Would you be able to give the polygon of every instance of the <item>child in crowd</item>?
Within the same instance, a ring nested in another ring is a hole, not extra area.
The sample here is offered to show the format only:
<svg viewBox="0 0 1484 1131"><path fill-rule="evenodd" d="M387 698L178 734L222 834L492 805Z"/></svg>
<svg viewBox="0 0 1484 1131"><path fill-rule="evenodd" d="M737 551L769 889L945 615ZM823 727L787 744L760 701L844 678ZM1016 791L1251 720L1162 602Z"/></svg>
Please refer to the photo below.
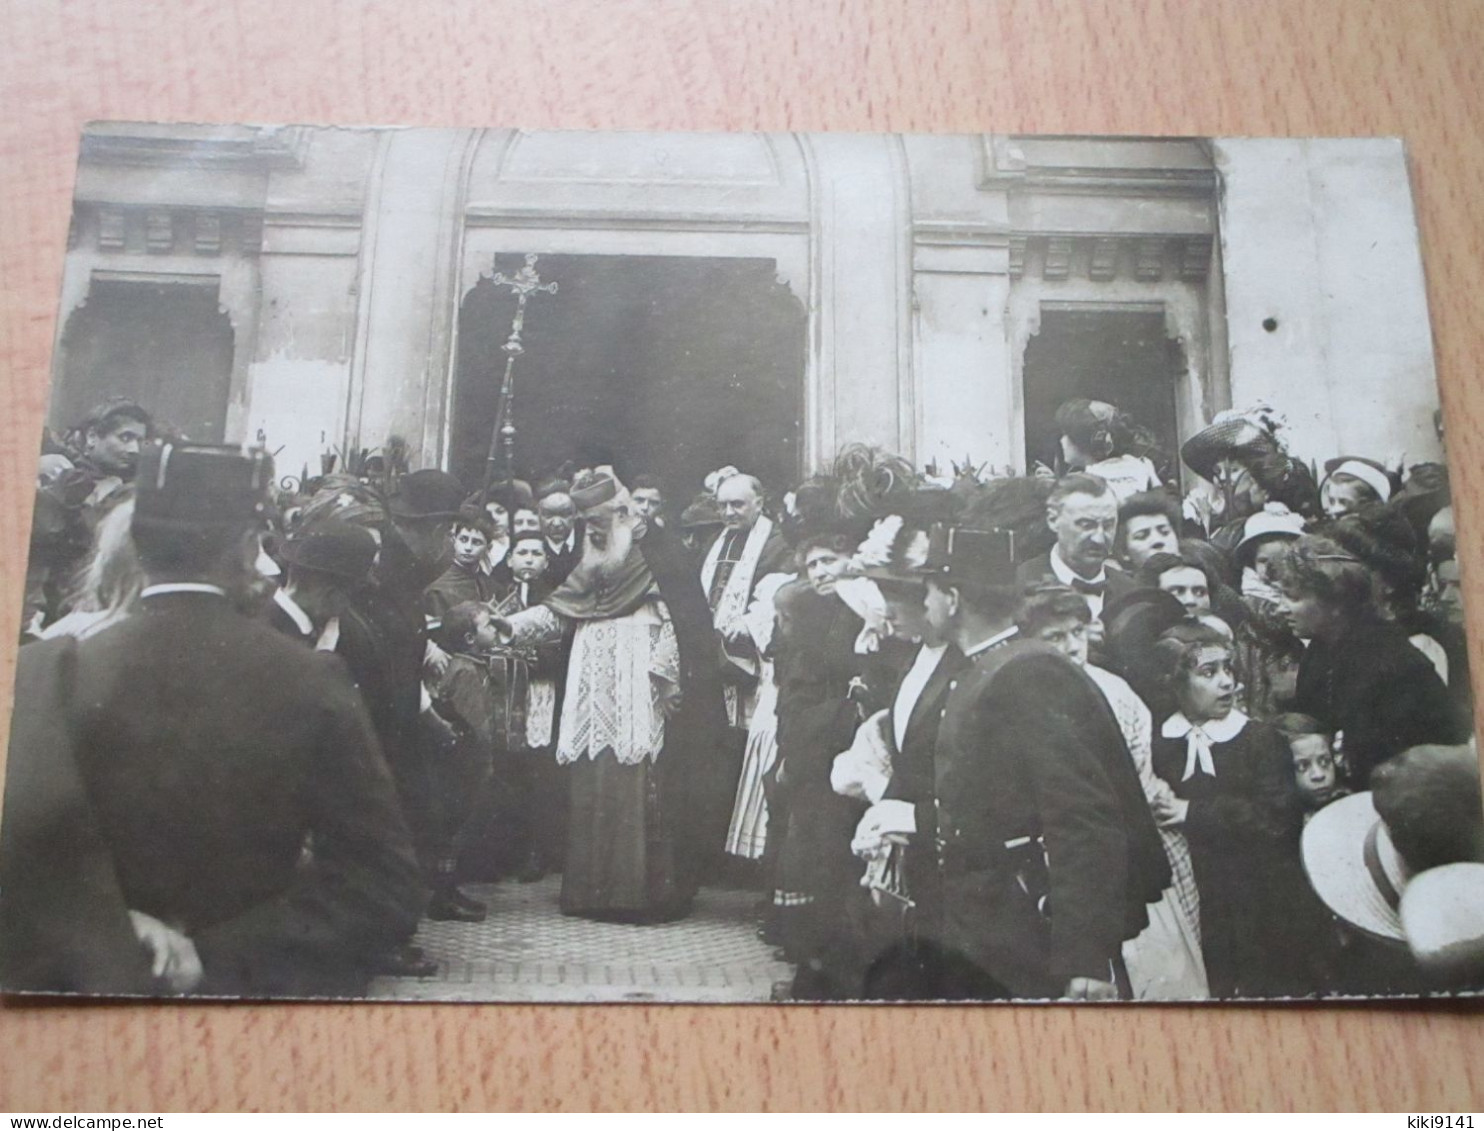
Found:
<svg viewBox="0 0 1484 1131"><path fill-rule="evenodd" d="M1394 490L1393 477L1379 461L1358 457L1340 457L1326 462L1325 467L1327 474L1321 485L1320 494L1321 505L1326 517L1333 520L1359 511L1366 506L1389 502Z"/></svg>
<svg viewBox="0 0 1484 1131"><path fill-rule="evenodd" d="M494 595L495 583L486 567L486 552L495 534L495 527L489 516L479 508L467 507L461 511L451 533L453 560L444 573L425 590L425 613L432 618L438 618L455 606L467 602L485 603Z"/></svg>
<svg viewBox="0 0 1484 1131"><path fill-rule="evenodd" d="M1343 761L1336 748L1336 734L1311 716L1300 713L1284 713L1270 720L1272 726L1280 732L1287 741L1292 756L1295 784L1305 809L1305 822L1321 808L1353 792L1345 785Z"/></svg>
<svg viewBox="0 0 1484 1131"><path fill-rule="evenodd" d="M1160 825L1185 831L1200 895L1201 942L1211 991L1216 997L1282 995L1312 989L1311 954L1305 950L1302 922L1313 908L1299 864L1298 846L1303 814L1286 744L1279 732L1238 710L1233 644L1206 626L1187 621L1165 632L1155 646L1170 706L1177 708L1158 727L1152 747L1153 770L1172 788L1174 797L1155 806ZM1288 956L1284 962L1274 963L1275 953Z"/></svg>
<svg viewBox="0 0 1484 1131"><path fill-rule="evenodd" d="M518 506L511 514L510 531L512 539L524 534L541 533L541 523L540 518L533 504Z"/></svg>
<svg viewBox="0 0 1484 1131"><path fill-rule="evenodd" d="M558 684L563 665L563 646L556 644L533 648L504 646L493 650L492 662L501 666L503 684L511 695L522 695L522 703L508 702L508 723L496 738L504 737L504 747L496 745L500 763L496 774L504 789L501 856L521 882L534 882L559 867L564 834L565 794L561 772L554 755ZM549 563L547 545L539 529L513 535L505 563L511 578L491 604L497 616L507 616L540 603L553 589L546 577Z"/></svg>
<svg viewBox="0 0 1484 1131"><path fill-rule="evenodd" d="M429 634L434 643L448 655L442 669L427 687L437 714L450 724L457 737L447 755L432 762L431 771L440 778L435 794L444 810L439 817L457 851L466 837L480 797L487 791L494 766L496 695L486 655L500 643L488 608L476 601L464 601L447 610ZM439 860L439 873L449 873L448 884L440 884L427 913L436 920L479 921L484 917L485 906L466 897L453 883L457 859Z"/></svg>

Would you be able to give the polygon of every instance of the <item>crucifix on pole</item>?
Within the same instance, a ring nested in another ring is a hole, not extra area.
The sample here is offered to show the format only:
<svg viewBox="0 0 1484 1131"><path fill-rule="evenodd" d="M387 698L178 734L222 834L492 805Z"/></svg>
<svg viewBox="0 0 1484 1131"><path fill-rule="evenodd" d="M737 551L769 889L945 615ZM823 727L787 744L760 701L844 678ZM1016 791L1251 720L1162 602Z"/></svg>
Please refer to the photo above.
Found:
<svg viewBox="0 0 1484 1131"><path fill-rule="evenodd" d="M516 358L524 352L521 336L528 299L535 293L555 294L559 290L556 282L542 284L535 268L537 254L526 254L523 267L511 277L499 272L492 274L495 285L511 288L518 300L510 334L502 348L506 358L493 430L491 437L482 496L485 502L495 482L512 477L514 446L516 431L513 421L513 366Z"/></svg>

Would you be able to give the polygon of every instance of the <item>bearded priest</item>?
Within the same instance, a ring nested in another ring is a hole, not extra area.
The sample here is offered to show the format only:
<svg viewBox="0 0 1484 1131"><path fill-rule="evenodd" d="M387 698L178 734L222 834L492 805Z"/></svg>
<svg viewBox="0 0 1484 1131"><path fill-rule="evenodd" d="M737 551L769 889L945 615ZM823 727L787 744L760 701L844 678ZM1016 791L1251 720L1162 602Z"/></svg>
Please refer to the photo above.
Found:
<svg viewBox="0 0 1484 1131"><path fill-rule="evenodd" d="M495 622L504 641L518 645L546 644L572 632L572 645L555 757L567 772L571 802L560 908L565 914L608 921L657 922L684 917L695 893L699 828L697 796L702 760L718 746L726 724L709 605L684 548L673 535L637 516L628 492L608 467L580 474L570 493L585 523L581 558L567 579L542 604Z"/></svg>

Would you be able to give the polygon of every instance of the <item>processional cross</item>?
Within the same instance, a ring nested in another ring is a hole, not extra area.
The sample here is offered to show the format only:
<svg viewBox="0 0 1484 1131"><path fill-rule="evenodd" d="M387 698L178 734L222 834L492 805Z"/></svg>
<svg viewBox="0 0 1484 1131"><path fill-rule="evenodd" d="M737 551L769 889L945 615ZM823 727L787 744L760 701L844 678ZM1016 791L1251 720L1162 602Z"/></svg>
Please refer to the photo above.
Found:
<svg viewBox="0 0 1484 1131"><path fill-rule="evenodd" d="M510 334L502 348L506 358L498 405L487 460L487 469L481 498L486 501L493 486L499 479L509 479L512 474L516 430L513 420L513 366L516 358L525 352L521 338L527 302L532 295L538 293L557 294L557 282L543 284L534 268L539 256L535 254L525 254L524 266L511 277L499 272L492 274L495 285L511 288L518 300Z"/></svg>

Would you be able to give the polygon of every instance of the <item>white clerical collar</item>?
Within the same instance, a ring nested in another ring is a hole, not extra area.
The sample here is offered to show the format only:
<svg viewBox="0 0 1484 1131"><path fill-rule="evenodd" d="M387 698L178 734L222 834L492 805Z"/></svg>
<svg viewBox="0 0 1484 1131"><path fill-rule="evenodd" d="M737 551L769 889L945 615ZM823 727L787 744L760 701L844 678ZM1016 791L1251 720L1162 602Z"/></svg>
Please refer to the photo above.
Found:
<svg viewBox="0 0 1484 1131"><path fill-rule="evenodd" d="M971 658L1015 637L1019 631L1017 627L1013 626L969 648L964 650L964 656Z"/></svg>
<svg viewBox="0 0 1484 1131"><path fill-rule="evenodd" d="M314 626L310 617L294 600L284 588L278 588L272 596L275 603L293 622L298 629L301 635L308 636L314 634Z"/></svg>
<svg viewBox="0 0 1484 1131"><path fill-rule="evenodd" d="M1050 568L1053 574L1062 584L1071 587L1076 581L1085 584L1104 584L1107 580L1106 566L1101 567L1096 575L1089 578L1083 577L1075 572L1064 560L1060 554L1059 545L1053 547L1049 555Z"/></svg>
<svg viewBox="0 0 1484 1131"><path fill-rule="evenodd" d="M140 597L145 598L162 595L182 593L194 593L209 594L226 598L227 594L225 590L218 586L205 583L200 583L180 582L182 583L165 583L147 586L141 590Z"/></svg>
<svg viewBox="0 0 1484 1131"><path fill-rule="evenodd" d="M1214 742L1221 743L1228 742L1236 738L1242 731L1250 720L1241 710L1234 708L1224 719L1210 720L1198 725L1193 723L1181 712L1177 712L1162 723L1161 732L1163 737L1173 739L1184 738L1194 730L1200 730Z"/></svg>

